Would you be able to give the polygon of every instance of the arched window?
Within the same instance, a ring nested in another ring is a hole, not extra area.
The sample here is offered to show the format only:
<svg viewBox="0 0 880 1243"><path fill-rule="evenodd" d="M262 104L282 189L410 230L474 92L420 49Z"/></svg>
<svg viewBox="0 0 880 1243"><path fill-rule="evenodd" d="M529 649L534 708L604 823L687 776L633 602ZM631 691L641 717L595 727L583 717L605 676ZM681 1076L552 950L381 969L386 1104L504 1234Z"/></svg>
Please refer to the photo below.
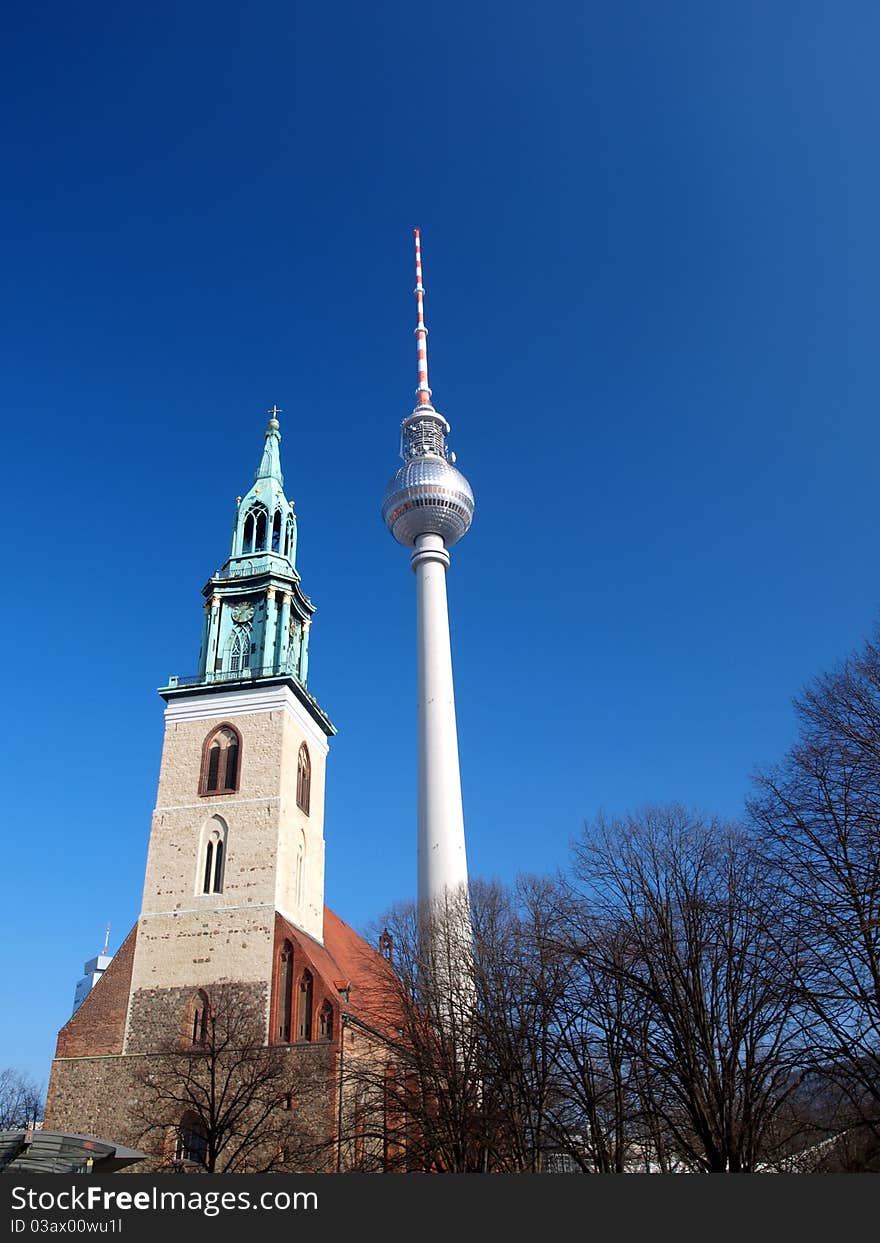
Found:
<svg viewBox="0 0 880 1243"><path fill-rule="evenodd" d="M241 551L243 555L265 550L267 533L268 513L264 506L258 503L252 506L245 516L242 531L242 544Z"/></svg>
<svg viewBox="0 0 880 1243"><path fill-rule="evenodd" d="M250 630L246 627L237 627L233 630L229 643L229 652L228 667L231 672L237 672L247 669L249 665L250 649Z"/></svg>
<svg viewBox="0 0 880 1243"><path fill-rule="evenodd" d="M210 838L207 843L205 851L205 863L203 881L203 893L222 893L223 867L223 854L224 848L222 838Z"/></svg>
<svg viewBox="0 0 880 1243"><path fill-rule="evenodd" d="M310 972L304 971L300 981L299 992L298 1017L298 1039L308 1041L312 1039L312 1015L313 981Z"/></svg>
<svg viewBox="0 0 880 1243"><path fill-rule="evenodd" d="M200 852L199 856L200 864L197 880L197 893L208 894L221 893L223 889L225 854L225 844L227 829L225 822L219 816L213 816L202 829Z"/></svg>
<svg viewBox="0 0 880 1243"><path fill-rule="evenodd" d="M264 551L266 548L267 526L268 515L265 509L260 508L254 511L256 516L255 551Z"/></svg>
<svg viewBox="0 0 880 1243"><path fill-rule="evenodd" d="M233 793L237 791L239 782L240 737L237 730L230 725L222 725L205 740L200 795Z"/></svg>
<svg viewBox="0 0 880 1243"><path fill-rule="evenodd" d="M288 517L285 526L284 553L285 557L290 557L291 553L291 540L293 527L292 520Z"/></svg>
<svg viewBox="0 0 880 1243"><path fill-rule="evenodd" d="M307 814L309 813L310 801L310 788L311 766L309 752L304 742L299 749L297 771L297 786L296 797L297 805Z"/></svg>
<svg viewBox="0 0 880 1243"><path fill-rule="evenodd" d="M246 515L243 531L242 548L242 553L250 553L253 551L255 523L253 510Z"/></svg>
<svg viewBox="0 0 880 1243"><path fill-rule="evenodd" d="M332 1039L333 1010L331 1004L325 1000L320 1009L318 1019L318 1039L328 1041Z"/></svg>
<svg viewBox="0 0 880 1243"><path fill-rule="evenodd" d="M175 1156L176 1161L206 1167L208 1154L207 1136L204 1124L197 1114L187 1111L182 1117L179 1125Z"/></svg>
<svg viewBox="0 0 880 1243"><path fill-rule="evenodd" d="M193 1015L191 1030L191 1044L196 1045L202 1045L206 1044L209 1007L209 1002L207 996L204 992L198 991L192 1005Z"/></svg>
<svg viewBox="0 0 880 1243"><path fill-rule="evenodd" d="M275 552L280 552L281 534L281 513L279 509L275 513L273 521L272 531L271 550Z"/></svg>
<svg viewBox="0 0 880 1243"><path fill-rule="evenodd" d="M279 956L278 989L278 1000L277 1004L278 1016L278 1039L284 1042L289 1042L291 1034L291 1021L293 977L293 948L290 941L286 939Z"/></svg>

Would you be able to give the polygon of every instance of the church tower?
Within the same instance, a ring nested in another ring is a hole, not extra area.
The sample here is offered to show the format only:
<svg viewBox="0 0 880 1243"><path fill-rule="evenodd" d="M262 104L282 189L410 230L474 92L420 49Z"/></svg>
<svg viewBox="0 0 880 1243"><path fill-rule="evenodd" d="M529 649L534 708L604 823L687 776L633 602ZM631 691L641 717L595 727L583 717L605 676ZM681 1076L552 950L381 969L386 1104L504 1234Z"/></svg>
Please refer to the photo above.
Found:
<svg viewBox="0 0 880 1243"><path fill-rule="evenodd" d="M140 1013L145 1005L154 1014L158 987L175 1006L177 990L204 987L229 978L260 991L271 977L275 912L320 943L323 938L324 892L323 810L327 740L336 730L306 688L309 629L314 606L302 590L295 562L297 528L293 502L286 499L280 462L279 409L273 407L253 488L237 502L229 556L203 589L206 600L198 674L193 677L172 677L160 693L166 702L164 741L133 966L125 1050L135 1052L148 1028Z"/></svg>
<svg viewBox="0 0 880 1243"><path fill-rule="evenodd" d="M294 1082L296 1066L322 1067L311 1101L317 1123L333 1135L346 1109L339 1068L356 1028L376 1036L386 1023L374 1000L386 993L389 963L324 905L324 789L328 741L336 730L307 688L310 626L315 607L302 589L296 562L297 523L293 502L286 497L280 459L279 409L272 407L253 487L237 501L228 556L203 589L205 601L198 669L194 676L173 676L159 692L165 702L165 731L139 918L103 974L59 1033L46 1106L46 1125L138 1146L137 1111L145 1065L155 1065L160 1076L172 1049L195 1052L203 1045L205 1017L215 996L231 985L256 1022L252 1037L258 1046L280 1046ZM157 1168L166 1168L176 1141L188 1151L191 1118L171 1119L165 1145L151 1154ZM331 1144L324 1149L342 1163L343 1147Z"/></svg>

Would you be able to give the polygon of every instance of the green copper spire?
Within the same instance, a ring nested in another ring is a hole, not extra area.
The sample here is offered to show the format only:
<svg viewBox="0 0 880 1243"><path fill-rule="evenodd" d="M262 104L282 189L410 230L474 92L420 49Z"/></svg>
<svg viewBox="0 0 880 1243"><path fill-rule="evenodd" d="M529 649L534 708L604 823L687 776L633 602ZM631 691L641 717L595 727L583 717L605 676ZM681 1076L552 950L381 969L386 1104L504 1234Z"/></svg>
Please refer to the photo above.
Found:
<svg viewBox="0 0 880 1243"><path fill-rule="evenodd" d="M238 500L228 567L241 558L251 558L259 553L269 553L278 569L285 569L275 559L282 559L289 564L287 568L295 573L296 525L293 502L286 499L283 489L283 477L280 460L280 430L277 414L282 413L275 404L269 412L271 417L267 426L262 457L254 477L255 483L245 497ZM246 567L234 567L239 572Z"/></svg>
<svg viewBox="0 0 880 1243"><path fill-rule="evenodd" d="M202 589L206 599L198 675L186 678L172 678L163 694L191 693L194 686L206 689L233 689L236 684L283 680L289 684L327 734L336 731L306 689L310 624L315 608L301 588L296 566L297 524L293 502L284 495L280 455L279 407L273 405L266 430L262 456L253 485L246 495L237 499L230 551L225 562Z"/></svg>

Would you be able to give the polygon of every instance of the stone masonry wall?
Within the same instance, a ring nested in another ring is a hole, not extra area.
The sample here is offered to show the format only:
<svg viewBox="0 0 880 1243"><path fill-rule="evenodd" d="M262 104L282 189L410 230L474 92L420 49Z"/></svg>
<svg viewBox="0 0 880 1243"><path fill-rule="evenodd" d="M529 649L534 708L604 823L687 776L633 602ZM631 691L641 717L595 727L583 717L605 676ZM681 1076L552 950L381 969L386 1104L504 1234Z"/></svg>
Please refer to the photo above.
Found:
<svg viewBox="0 0 880 1243"><path fill-rule="evenodd" d="M44 1126L49 1129L88 1135L136 1148L130 1114L131 1104L136 1098L136 1071L142 1059L117 1056L56 1059L53 1063Z"/></svg>
<svg viewBox="0 0 880 1243"><path fill-rule="evenodd" d="M158 1054L56 1060L51 1077L54 1085L53 1129L89 1135L145 1152L148 1158L123 1169L121 1173L148 1174L168 1165L174 1154L177 1126L183 1112L180 1106L155 1101L142 1081L147 1074L160 1082L168 1076L168 1059ZM336 1082L333 1055L329 1046L293 1046L282 1052L289 1062L290 1114L280 1112L275 1122L288 1123L296 1130L298 1142L291 1144L289 1171L306 1173L332 1171L335 1163ZM146 1120L154 1120L159 1126L146 1130ZM287 1105L279 1094L279 1112Z"/></svg>
<svg viewBox="0 0 880 1243"><path fill-rule="evenodd" d="M131 986L133 994L140 990L163 988L196 988L223 980L247 982L268 982L270 977L274 912L272 908L261 907L253 910L233 910L217 909L142 918L139 924L138 944Z"/></svg>
<svg viewBox="0 0 880 1243"><path fill-rule="evenodd" d="M126 1052L130 1054L160 1052L171 1043L191 1046L193 1012L198 990L190 987L182 988L140 990L132 994L129 1021L129 1034ZM242 1000L242 1007L251 1007L254 1014L266 1014L268 1006L268 987L256 984L236 985L236 993Z"/></svg>
<svg viewBox="0 0 880 1243"><path fill-rule="evenodd" d="M272 968L272 928L275 908L280 905L299 924L319 940L323 932L323 817L325 745L319 746L283 705L267 711L234 711L238 700L228 695L225 715L167 721L157 802L152 825L137 949L132 976L132 990L166 987L196 987L222 979L269 982ZM232 795L198 796L204 741L224 722L232 723L241 735L240 789ZM217 815L227 828L222 893L201 893L204 868L200 849L206 825ZM297 753L304 739L312 757L311 807L308 816L295 805ZM294 903L296 841L306 841L302 898Z"/></svg>

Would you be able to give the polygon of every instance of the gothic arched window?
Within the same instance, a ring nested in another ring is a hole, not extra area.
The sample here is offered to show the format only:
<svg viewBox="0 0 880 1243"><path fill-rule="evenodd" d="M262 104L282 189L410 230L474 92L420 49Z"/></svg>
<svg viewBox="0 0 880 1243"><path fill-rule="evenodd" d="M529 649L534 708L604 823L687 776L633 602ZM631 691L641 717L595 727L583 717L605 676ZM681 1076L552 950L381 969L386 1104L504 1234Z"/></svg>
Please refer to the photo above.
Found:
<svg viewBox="0 0 880 1243"><path fill-rule="evenodd" d="M187 1111L182 1117L179 1124L175 1156L177 1162L202 1166L207 1166L207 1135L203 1121L198 1115L191 1111Z"/></svg>
<svg viewBox="0 0 880 1243"><path fill-rule="evenodd" d="M213 816L203 827L200 840L198 871L196 882L197 887L196 892L204 894L221 893L223 889L226 838L227 834L227 825L220 816Z"/></svg>
<svg viewBox="0 0 880 1243"><path fill-rule="evenodd" d="M330 1002L325 1000L320 1009L318 1019L318 1039L328 1041L332 1039L333 1010Z"/></svg>
<svg viewBox="0 0 880 1243"><path fill-rule="evenodd" d="M228 667L231 672L237 672L247 669L249 665L250 649L250 630L246 627L236 627L232 633L229 644L229 656Z"/></svg>
<svg viewBox="0 0 880 1243"><path fill-rule="evenodd" d="M272 531L271 550L275 552L280 552L281 534L281 513L279 509L275 513L273 521Z"/></svg>
<svg viewBox="0 0 880 1243"><path fill-rule="evenodd" d="M266 509L260 504L255 504L246 514L242 530L242 554L264 551L266 545L267 523L268 515Z"/></svg>
<svg viewBox="0 0 880 1243"><path fill-rule="evenodd" d="M265 509L259 508L254 511L256 518L255 551L265 551L266 547L267 527L267 522L268 516Z"/></svg>
<svg viewBox="0 0 880 1243"><path fill-rule="evenodd" d="M193 1013L191 1032L191 1044L196 1045L205 1045L207 1037L207 1027L209 1011L209 1002L206 994L200 990L196 995L192 1005Z"/></svg>
<svg viewBox="0 0 880 1243"><path fill-rule="evenodd" d="M221 836L215 832L209 838L206 844L204 855L204 865L202 893L222 893L224 843Z"/></svg>
<svg viewBox="0 0 880 1243"><path fill-rule="evenodd" d="M291 1034L291 1014L293 995L293 948L290 941L286 940L279 955L277 1017L278 1040L289 1043Z"/></svg>
<svg viewBox="0 0 880 1243"><path fill-rule="evenodd" d="M252 511L247 514L244 524L242 542L242 553L249 553L253 551L255 522L253 513Z"/></svg>
<svg viewBox="0 0 880 1243"><path fill-rule="evenodd" d="M311 767L309 752L306 744L302 742L298 755L296 800L299 807L308 815L310 804L310 789Z"/></svg>
<svg viewBox="0 0 880 1243"><path fill-rule="evenodd" d="M312 1039L312 1018L313 980L310 972L305 970L300 980L298 1010L298 1039L308 1041Z"/></svg>
<svg viewBox="0 0 880 1243"><path fill-rule="evenodd" d="M232 793L238 791L241 742L239 733L233 726L226 724L219 727L206 739L203 752L202 774L200 784L200 794L204 795Z"/></svg>

